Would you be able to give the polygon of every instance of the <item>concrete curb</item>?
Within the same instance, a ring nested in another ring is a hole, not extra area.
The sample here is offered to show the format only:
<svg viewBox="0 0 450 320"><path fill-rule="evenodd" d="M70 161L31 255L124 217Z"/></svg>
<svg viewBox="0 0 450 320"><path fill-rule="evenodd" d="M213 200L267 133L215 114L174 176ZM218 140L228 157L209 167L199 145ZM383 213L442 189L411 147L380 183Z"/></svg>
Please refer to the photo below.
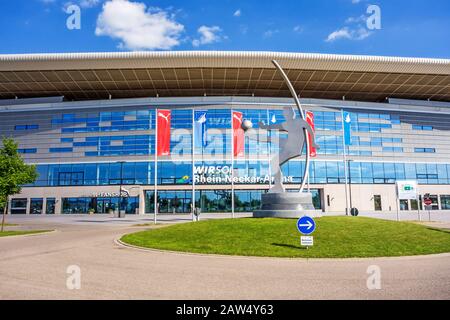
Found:
<svg viewBox="0 0 450 320"><path fill-rule="evenodd" d="M0 237L0 242L1 240L1 239L5 239L17 237L28 237L44 235L55 233L60 231L56 230L51 230L42 232L27 234L12 235L8 236ZM14 231L27 231L25 230L11 230Z"/></svg>
<svg viewBox="0 0 450 320"><path fill-rule="evenodd" d="M310 262L322 262L327 261L331 262L348 261L358 261L389 260L412 260L434 258L443 258L450 257L450 252L446 253L423 255L404 256L382 257L361 257L339 258L310 258L288 257L271 257L249 256L214 254L209 254L188 252L158 249L154 248L149 248L132 245L124 242L119 239L126 234L114 239L114 243L120 246L136 250L153 252L158 253L164 253L178 255L196 256L214 258L226 258L252 260L250 259L273 260L286 260Z"/></svg>

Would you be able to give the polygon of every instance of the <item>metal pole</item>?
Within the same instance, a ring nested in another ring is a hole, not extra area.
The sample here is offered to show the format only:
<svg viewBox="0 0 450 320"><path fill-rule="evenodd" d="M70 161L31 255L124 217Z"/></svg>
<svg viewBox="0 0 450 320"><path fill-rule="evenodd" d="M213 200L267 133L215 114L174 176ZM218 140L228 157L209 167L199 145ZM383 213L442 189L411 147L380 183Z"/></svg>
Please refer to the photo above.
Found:
<svg viewBox="0 0 450 320"><path fill-rule="evenodd" d="M423 199L421 195L419 195L419 199L417 201L417 215L419 219L419 221L421 221L420 214L420 206L422 205L423 201Z"/></svg>
<svg viewBox="0 0 450 320"><path fill-rule="evenodd" d="M417 189L416 191L416 197L417 209L418 217L420 217L420 195L417 194Z"/></svg>
<svg viewBox="0 0 450 320"><path fill-rule="evenodd" d="M158 143L158 109L155 109L155 144L154 165L154 224L158 223L157 222L157 213L158 209L157 208L157 189L158 169L157 163Z"/></svg>
<svg viewBox="0 0 450 320"><path fill-rule="evenodd" d="M272 181L271 162L271 143L269 138L270 132L270 130L267 130L266 135L267 139L268 155L268 166L269 184L269 189L271 189L272 185ZM270 121L270 118L269 111L270 110L266 109L267 119L267 123L271 122Z"/></svg>
<svg viewBox="0 0 450 320"><path fill-rule="evenodd" d="M342 134L343 148L343 161L344 165L345 187L345 201L346 205L345 212L348 217L349 214L348 202L347 179L347 175L348 177L347 171L347 167L346 162L347 164L346 155L346 151L344 127L344 115L343 110L341 110L342 126L342 130L343 136Z"/></svg>
<svg viewBox="0 0 450 320"><path fill-rule="evenodd" d="M397 190L396 197L396 201L397 213L396 215L397 221L400 221L399 216L400 199L399 198L398 192Z"/></svg>
<svg viewBox="0 0 450 320"><path fill-rule="evenodd" d="M286 74L276 60L272 60L272 62L281 74L293 97L298 110L302 119L306 121L306 117L301 106L300 102L295 90ZM306 157L305 168L300 189L299 192L303 192L305 188L307 180L309 174L310 152L310 145L308 137L307 129L305 127L304 132L306 143Z"/></svg>
<svg viewBox="0 0 450 320"><path fill-rule="evenodd" d="M192 220L194 220L195 200L195 183L194 179L195 167L195 161L194 157L195 153L195 133L194 135L195 127L195 111L193 107L192 112L192 191L191 210L191 216Z"/></svg>
<svg viewBox="0 0 450 320"><path fill-rule="evenodd" d="M350 162L353 161L349 159L348 162L348 168L349 184L349 195L350 205L350 209L351 211L353 207L352 200L352 186L351 188L352 184L351 177Z"/></svg>
<svg viewBox="0 0 450 320"><path fill-rule="evenodd" d="M307 180L307 192L310 193L310 176L308 173ZM308 111L309 110L305 110L305 117L306 115ZM306 138L309 140L309 137Z"/></svg>
<svg viewBox="0 0 450 320"><path fill-rule="evenodd" d="M234 200L235 200L234 197L234 137L233 118L233 110L231 110L231 157L231 180L232 178L231 185L231 198L232 214L232 218L234 218L235 217L234 206L235 205Z"/></svg>
<svg viewBox="0 0 450 320"><path fill-rule="evenodd" d="M418 210L418 218L420 222L421 220L420 208L422 205L425 210L425 207L423 205L423 197L419 195Z"/></svg>
<svg viewBox="0 0 450 320"><path fill-rule="evenodd" d="M122 191L123 175L123 162L120 162L121 167L120 172L120 181L119 198L119 218L121 217L121 213L122 197Z"/></svg>

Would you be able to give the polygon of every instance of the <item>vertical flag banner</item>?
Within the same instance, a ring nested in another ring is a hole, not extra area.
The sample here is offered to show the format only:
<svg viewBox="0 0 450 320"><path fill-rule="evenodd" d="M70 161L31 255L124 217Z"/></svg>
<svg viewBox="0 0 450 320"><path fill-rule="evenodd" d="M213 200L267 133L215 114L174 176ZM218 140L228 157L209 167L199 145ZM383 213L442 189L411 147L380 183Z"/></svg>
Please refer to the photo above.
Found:
<svg viewBox="0 0 450 320"><path fill-rule="evenodd" d="M345 111L343 111L342 114L343 124L344 138L344 142L346 146L348 146L352 144L351 141L351 120L350 113Z"/></svg>
<svg viewBox="0 0 450 320"><path fill-rule="evenodd" d="M165 156L170 155L170 139L171 117L171 110L157 110L157 156Z"/></svg>
<svg viewBox="0 0 450 320"><path fill-rule="evenodd" d="M233 145L234 147L233 154L235 157L239 157L244 155L244 131L242 128L243 115L242 112L237 112L233 111L232 114L232 118L233 140Z"/></svg>
<svg viewBox="0 0 450 320"><path fill-rule="evenodd" d="M194 112L194 138L197 145L204 147L206 146L207 134L206 126L207 116L207 111L200 111L200 110Z"/></svg>
<svg viewBox="0 0 450 320"><path fill-rule="evenodd" d="M307 123L311 126L313 132L315 132L314 117L314 116L313 112L309 111L307 111L306 114L306 119ZM317 156L317 152L316 148L312 146L313 144L313 138L308 132L308 139L310 147L310 155L311 157L315 157Z"/></svg>

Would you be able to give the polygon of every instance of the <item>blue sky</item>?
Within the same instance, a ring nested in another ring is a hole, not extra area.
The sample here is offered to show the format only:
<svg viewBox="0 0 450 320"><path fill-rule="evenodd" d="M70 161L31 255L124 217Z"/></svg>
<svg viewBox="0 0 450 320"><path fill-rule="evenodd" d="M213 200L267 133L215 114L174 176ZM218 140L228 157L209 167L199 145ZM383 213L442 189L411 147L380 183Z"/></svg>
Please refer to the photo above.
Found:
<svg viewBox="0 0 450 320"><path fill-rule="evenodd" d="M92 52L97 51L166 50L253 50L330 53L450 58L450 0L285 0L250 0L246 1L228 0L157 1L139 0L2 0L0 4L0 27L1 33L0 53ZM70 15L64 11L72 4L80 8L81 29L68 30L66 22ZM367 22L373 12L366 12L369 5L377 5L380 11L381 29L369 29Z"/></svg>

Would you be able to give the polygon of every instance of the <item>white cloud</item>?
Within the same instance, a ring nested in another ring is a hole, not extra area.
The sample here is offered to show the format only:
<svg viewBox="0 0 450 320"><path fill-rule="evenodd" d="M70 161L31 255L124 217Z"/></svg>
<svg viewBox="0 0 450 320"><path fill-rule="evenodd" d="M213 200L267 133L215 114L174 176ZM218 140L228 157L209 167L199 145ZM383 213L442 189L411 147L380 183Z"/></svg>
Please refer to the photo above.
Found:
<svg viewBox="0 0 450 320"><path fill-rule="evenodd" d="M204 25L200 26L197 31L200 35L200 39L194 39L191 44L195 47L197 47L201 45L208 44L221 41L222 37L218 34L223 30L221 28L217 26L213 26L209 27Z"/></svg>
<svg viewBox="0 0 450 320"><path fill-rule="evenodd" d="M346 25L347 24L358 23L366 22L367 18L365 15L361 15L358 17L350 17L345 20Z"/></svg>
<svg viewBox="0 0 450 320"><path fill-rule="evenodd" d="M63 4L63 8L65 8L69 6L74 4L79 6L83 8L91 8L96 6L105 0L73 0L71 1L67 1ZM38 0L41 2L45 4L48 4L55 3L58 1L56 0Z"/></svg>
<svg viewBox="0 0 450 320"><path fill-rule="evenodd" d="M329 34L325 41L327 42L331 42L342 39L355 40L363 40L367 38L373 34L373 32L369 30L364 26L366 26L368 17L363 14L356 17L350 17L345 20L345 26L338 29Z"/></svg>
<svg viewBox="0 0 450 320"><path fill-rule="evenodd" d="M372 35L372 32L368 31L367 29L363 27L359 27L354 33L355 37L353 38L357 40L362 40Z"/></svg>
<svg viewBox="0 0 450 320"><path fill-rule="evenodd" d="M82 8L89 8L93 7L97 5L102 1L100 0L80 0L79 3Z"/></svg>
<svg viewBox="0 0 450 320"><path fill-rule="evenodd" d="M336 40L344 38L349 39L351 39L351 34L350 36L349 28L345 27L344 28L337 30L328 35L327 39L325 40L328 42L332 42Z"/></svg>
<svg viewBox="0 0 450 320"><path fill-rule="evenodd" d="M335 31L328 35L326 42L332 42L340 39L357 40L363 40L370 36L373 33L362 27L360 27L356 29L351 29L347 27L344 27L340 29Z"/></svg>
<svg viewBox="0 0 450 320"><path fill-rule="evenodd" d="M296 25L293 29L294 32L298 33L302 33L304 29L300 25Z"/></svg>
<svg viewBox="0 0 450 320"><path fill-rule="evenodd" d="M268 30L263 33L263 37L268 38L272 37L275 34L279 32L279 30L277 29L273 30Z"/></svg>
<svg viewBox="0 0 450 320"><path fill-rule="evenodd" d="M92 8L100 4L104 0L71 0L73 1L68 1L64 3L63 7L63 11L66 11L67 8L72 5L76 5L80 7L85 9Z"/></svg>
<svg viewBox="0 0 450 320"><path fill-rule="evenodd" d="M239 9L235 11L233 15L233 16L238 17L242 16L241 15L241 10Z"/></svg>
<svg viewBox="0 0 450 320"><path fill-rule="evenodd" d="M184 29L183 25L175 21L173 16L169 16L168 13L158 8L147 8L144 3L136 2L132 2L128 0L110 0L105 3L100 14L97 19L97 24L95 34L98 36L108 36L121 41L118 47L133 50L141 50L145 49L150 50L161 49L168 50L180 44L180 36Z"/></svg>

